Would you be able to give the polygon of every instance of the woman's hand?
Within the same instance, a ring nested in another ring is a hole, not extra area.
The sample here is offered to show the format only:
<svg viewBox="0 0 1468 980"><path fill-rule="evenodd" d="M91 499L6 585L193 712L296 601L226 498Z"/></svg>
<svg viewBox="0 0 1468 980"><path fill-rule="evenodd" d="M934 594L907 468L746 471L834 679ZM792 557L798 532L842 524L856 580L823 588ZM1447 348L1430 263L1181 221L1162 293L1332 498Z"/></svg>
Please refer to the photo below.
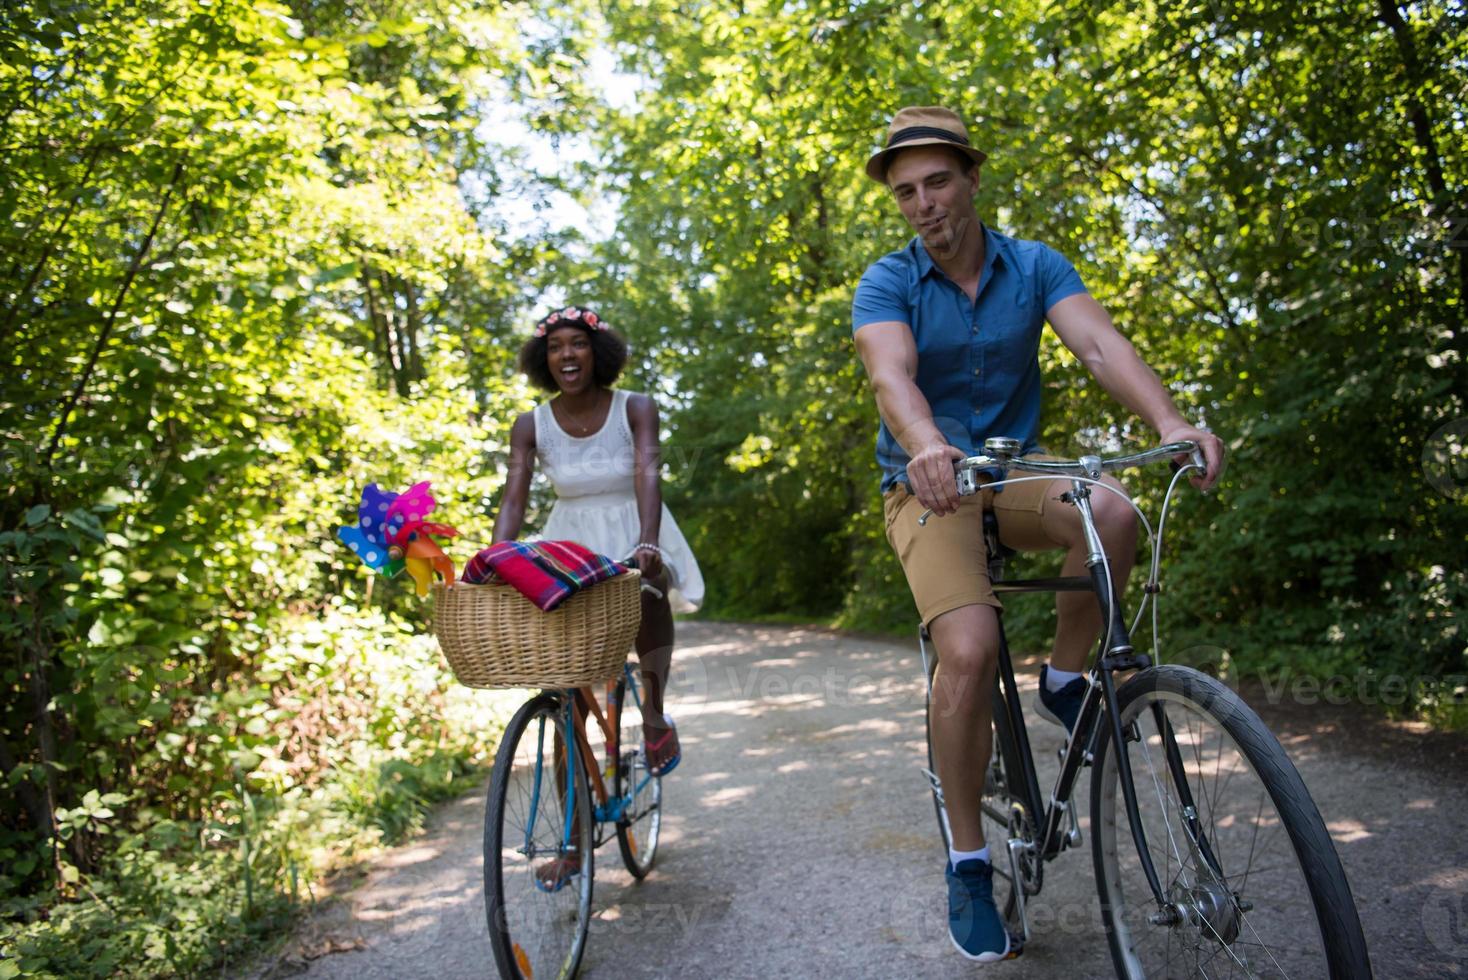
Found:
<svg viewBox="0 0 1468 980"><path fill-rule="evenodd" d="M643 579L653 579L663 571L663 562L661 552L653 547L641 546L636 549L633 555Z"/></svg>

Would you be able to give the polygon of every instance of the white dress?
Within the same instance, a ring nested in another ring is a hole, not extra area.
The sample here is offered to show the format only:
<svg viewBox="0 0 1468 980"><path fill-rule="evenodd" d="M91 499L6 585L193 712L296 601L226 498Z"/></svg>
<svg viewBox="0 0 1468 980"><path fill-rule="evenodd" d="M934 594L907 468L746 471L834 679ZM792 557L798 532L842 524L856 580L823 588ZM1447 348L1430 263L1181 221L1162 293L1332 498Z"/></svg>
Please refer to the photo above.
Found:
<svg viewBox="0 0 1468 980"><path fill-rule="evenodd" d="M619 560L628 556L640 541L641 524L635 492L635 448L627 412L628 392L613 389L613 398L605 424L594 435L573 437L560 426L548 401L533 409L537 458L558 497L540 535L547 540L572 540L593 551ZM670 598L674 612L690 612L700 607L704 594L704 582L696 558L666 505L662 507L658 544L673 587Z"/></svg>

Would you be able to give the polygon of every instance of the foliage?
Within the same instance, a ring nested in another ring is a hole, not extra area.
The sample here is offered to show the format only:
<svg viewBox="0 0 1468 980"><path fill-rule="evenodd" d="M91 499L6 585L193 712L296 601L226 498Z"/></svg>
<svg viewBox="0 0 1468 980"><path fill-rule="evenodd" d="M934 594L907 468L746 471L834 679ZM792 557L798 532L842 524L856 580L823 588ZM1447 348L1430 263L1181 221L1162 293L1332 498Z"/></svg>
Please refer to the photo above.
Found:
<svg viewBox="0 0 1468 980"><path fill-rule="evenodd" d="M621 196L620 223L588 276L647 350L646 384L675 393L668 421L684 451L672 468L674 502L700 553L721 556L710 597L711 611L838 613L848 625L908 631L914 614L900 573L882 537L872 453L874 407L849 341L849 294L865 265L910 236L885 193L859 170L898 105L943 103L960 107L989 158L980 185L980 213L1002 231L1051 243L1068 256L1187 411L1225 436L1233 458L1217 495L1185 503L1172 526L1165 623L1171 644L1229 650L1235 667L1254 672L1282 660L1325 674L1384 659L1415 675L1464 674L1468 658L1454 607L1437 607L1434 568L1462 568L1468 520L1461 489L1423 473L1422 459L1434 432L1465 415L1468 343L1461 325L1468 283L1460 210L1468 147L1464 126L1464 14L1460 4L1283 4L1273 3L922 5L729 5L660 1L607 8L607 35L625 70L644 79L631 108L607 109L597 128L609 162L597 185ZM1051 337L1041 352L1047 381L1043 443L1056 452L1146 442L1142 432ZM1041 645L1047 616L1016 604L1018 637ZM1401 611L1412 604L1442 609L1432 626ZM1151 477L1136 478L1148 501L1159 498Z"/></svg>
<svg viewBox="0 0 1468 980"><path fill-rule="evenodd" d="M0 732L0 898L6 906L3 946L29 972L201 972L320 872L314 851L337 855L408 831L494 734L488 718L458 709L436 655L416 638L425 610L398 585L374 584L332 536L369 480L396 488L428 478L468 542L488 538L487 502L503 476L493 463L523 394L510 384L502 339L526 280L506 272L540 252L537 241L512 241L489 209L518 166L479 127L483 106L509 85L533 94L555 77L562 47L525 31L522 11L441 0L388 4L151 1L78 5L39 1L8 4L0 18L0 201L0 332L7 340L0 400Z"/></svg>
<svg viewBox="0 0 1468 980"><path fill-rule="evenodd" d="M97 804L121 805L122 793L86 800L65 817L79 822L87 813L114 827L109 847L93 873L75 875L84 892L76 901L49 907L41 896L6 900L6 925L0 925L0 945L27 974L67 976L189 976L249 954L252 942L288 924L294 911L314 894L314 881L343 862L401 840L419 827L430 804L463 791L476 775L468 760L485 757L514 700L481 696L454 685L431 641L400 617L335 608L322 615L285 618L265 641L262 674L275 683L239 713L251 719L269 718L269 727L257 725L246 750L256 758L232 770L235 782L216 791L208 819L185 820L156 805L135 806L130 820Z"/></svg>

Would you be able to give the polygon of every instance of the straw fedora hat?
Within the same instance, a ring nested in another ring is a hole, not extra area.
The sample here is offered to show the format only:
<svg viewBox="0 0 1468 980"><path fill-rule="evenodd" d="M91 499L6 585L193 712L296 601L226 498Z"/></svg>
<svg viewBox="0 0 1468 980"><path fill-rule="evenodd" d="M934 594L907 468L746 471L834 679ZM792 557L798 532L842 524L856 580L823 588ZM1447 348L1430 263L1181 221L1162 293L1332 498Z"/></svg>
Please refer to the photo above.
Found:
<svg viewBox="0 0 1468 980"><path fill-rule="evenodd" d="M870 157L866 164L865 172L872 180L886 184L886 172L891 157L901 150L918 146L933 145L948 146L969 158L976 165L982 164L988 155L970 145L967 129L959 116L953 111L942 107L929 106L925 107L904 107L894 116L889 127L885 146Z"/></svg>

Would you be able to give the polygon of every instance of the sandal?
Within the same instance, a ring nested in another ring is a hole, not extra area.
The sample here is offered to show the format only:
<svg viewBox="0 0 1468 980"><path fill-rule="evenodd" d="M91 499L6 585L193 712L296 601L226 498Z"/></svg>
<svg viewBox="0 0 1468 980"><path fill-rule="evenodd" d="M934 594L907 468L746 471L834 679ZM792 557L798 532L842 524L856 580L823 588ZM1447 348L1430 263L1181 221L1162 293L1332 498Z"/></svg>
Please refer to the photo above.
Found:
<svg viewBox="0 0 1468 980"><path fill-rule="evenodd" d="M673 771L681 761L681 745L677 736L676 725L670 716L665 715L664 719L668 726L667 730L658 738L644 741L644 752L650 774L656 777L662 777ZM671 738L674 750L671 756L663 760L660 766L653 766L653 752L663 749Z"/></svg>
<svg viewBox="0 0 1468 980"><path fill-rule="evenodd" d="M534 879L536 888L542 892L551 893L558 891L572 880L580 875L581 865L579 858L571 856L561 856L542 864L535 870Z"/></svg>

